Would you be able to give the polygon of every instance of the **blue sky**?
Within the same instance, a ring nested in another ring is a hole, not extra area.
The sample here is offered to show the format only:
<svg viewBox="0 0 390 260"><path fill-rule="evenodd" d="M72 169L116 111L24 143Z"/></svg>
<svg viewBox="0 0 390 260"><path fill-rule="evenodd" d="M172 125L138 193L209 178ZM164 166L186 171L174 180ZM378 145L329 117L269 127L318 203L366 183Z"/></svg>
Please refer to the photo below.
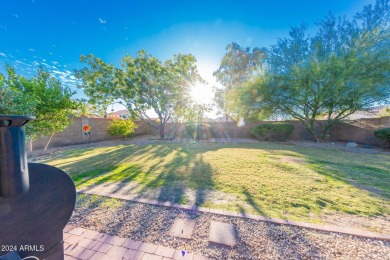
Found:
<svg viewBox="0 0 390 260"><path fill-rule="evenodd" d="M335 14L350 17L365 5L375 2L370 0L282 1L211 1L168 1L138 1L112 0L108 1L90 0L71 0L63 1L41 0L2 0L0 8L0 72L4 72L4 67L6 63L16 67L18 72L28 76L40 65L50 70L61 80L75 89L76 81L73 75L73 69L83 67L79 62L80 55L92 53L108 62L119 64L120 59L127 53L134 55L139 49L145 49L149 53L163 60L172 57L174 53L192 53L197 58L199 70L202 76L213 84L212 72L217 69L221 58L224 54L226 45L234 41L244 46L256 47L267 47L281 37L287 36L289 27L306 22L311 30L315 29L314 23L318 21L331 11ZM78 91L77 97L83 97L82 93Z"/></svg>

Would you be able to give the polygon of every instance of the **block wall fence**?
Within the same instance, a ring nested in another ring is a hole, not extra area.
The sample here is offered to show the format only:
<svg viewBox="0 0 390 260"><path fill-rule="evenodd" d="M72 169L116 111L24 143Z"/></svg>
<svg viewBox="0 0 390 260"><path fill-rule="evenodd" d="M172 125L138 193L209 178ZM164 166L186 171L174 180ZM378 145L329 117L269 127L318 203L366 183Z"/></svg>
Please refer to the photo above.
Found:
<svg viewBox="0 0 390 260"><path fill-rule="evenodd" d="M73 118L73 123L62 132L54 135L50 143L49 147L55 147L92 142L120 139L122 137L112 137L107 132L107 127L112 120L101 118L82 118ZM353 141L357 143L378 146L383 144L374 137L374 130L382 128L390 128L390 117L363 119L339 123L333 126L328 133L327 141ZM255 126L267 123L273 123L270 121L262 121L258 122L252 122L242 126L237 126L237 123L231 122L218 122L206 123L207 126L201 127L198 136L199 139L218 138L254 138L250 133L250 129ZM298 120L285 121L294 124L294 130L289 140L313 140L310 134L302 125ZM168 123L165 128L166 137L187 138L184 124L178 123ZM136 121L137 127L135 134L136 136L143 135L158 135L158 130L151 127L142 121ZM48 141L50 137L44 137L33 142L33 150L42 149ZM91 132L90 137L83 135L82 126L88 123L91 127Z"/></svg>
<svg viewBox="0 0 390 260"><path fill-rule="evenodd" d="M108 134L107 129L108 126L113 119L97 118L78 117L73 119L73 124L69 125L64 131L60 133L54 134L50 142L49 147L55 147L94 142L119 139L123 137L114 137ZM147 124L142 121L136 121L137 127L135 131L135 136L140 135L149 134L150 128ZM33 150L41 149L45 147L50 137L43 137L32 142L32 146ZM91 128L90 136L89 137L83 133L82 128L85 124L89 124Z"/></svg>

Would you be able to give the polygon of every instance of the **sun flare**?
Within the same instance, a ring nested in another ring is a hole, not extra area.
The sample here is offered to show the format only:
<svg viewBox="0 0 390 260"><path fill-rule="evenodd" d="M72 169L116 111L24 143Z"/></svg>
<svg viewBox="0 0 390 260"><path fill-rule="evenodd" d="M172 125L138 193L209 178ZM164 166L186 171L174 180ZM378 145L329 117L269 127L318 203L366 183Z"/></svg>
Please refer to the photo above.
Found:
<svg viewBox="0 0 390 260"><path fill-rule="evenodd" d="M202 104L206 104L211 103L213 97L213 93L211 87L207 85L201 84L196 84L191 87L190 94L192 99L195 103Z"/></svg>

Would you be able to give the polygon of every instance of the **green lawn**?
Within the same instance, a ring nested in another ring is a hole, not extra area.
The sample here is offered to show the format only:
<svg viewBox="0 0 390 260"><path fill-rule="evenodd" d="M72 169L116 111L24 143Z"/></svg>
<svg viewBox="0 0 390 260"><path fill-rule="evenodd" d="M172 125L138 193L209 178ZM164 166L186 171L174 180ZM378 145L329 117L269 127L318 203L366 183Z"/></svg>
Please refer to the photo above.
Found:
<svg viewBox="0 0 390 260"><path fill-rule="evenodd" d="M175 145L161 143L141 147L133 145L121 145L113 147L104 147L87 150L75 150L64 152L63 156L45 162L68 172L79 188L106 183L116 183L122 186L133 185L133 191L139 194L146 194L153 191L158 193L157 200L168 201L185 204L191 201L200 206L269 216L279 218L315 222L322 222L322 216L336 214L364 217L390 216L390 154L359 154L336 149L324 149L281 144L264 143L254 144L220 144L208 143Z"/></svg>

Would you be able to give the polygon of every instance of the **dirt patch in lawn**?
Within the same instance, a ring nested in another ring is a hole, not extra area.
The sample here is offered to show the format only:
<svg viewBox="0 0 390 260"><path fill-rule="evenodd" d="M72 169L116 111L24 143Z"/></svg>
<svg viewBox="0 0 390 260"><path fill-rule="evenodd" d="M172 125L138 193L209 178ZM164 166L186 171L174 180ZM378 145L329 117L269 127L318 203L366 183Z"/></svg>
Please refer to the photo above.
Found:
<svg viewBox="0 0 390 260"><path fill-rule="evenodd" d="M279 162L290 163L301 164L305 163L305 159L303 158L287 156L283 157L278 160Z"/></svg>

